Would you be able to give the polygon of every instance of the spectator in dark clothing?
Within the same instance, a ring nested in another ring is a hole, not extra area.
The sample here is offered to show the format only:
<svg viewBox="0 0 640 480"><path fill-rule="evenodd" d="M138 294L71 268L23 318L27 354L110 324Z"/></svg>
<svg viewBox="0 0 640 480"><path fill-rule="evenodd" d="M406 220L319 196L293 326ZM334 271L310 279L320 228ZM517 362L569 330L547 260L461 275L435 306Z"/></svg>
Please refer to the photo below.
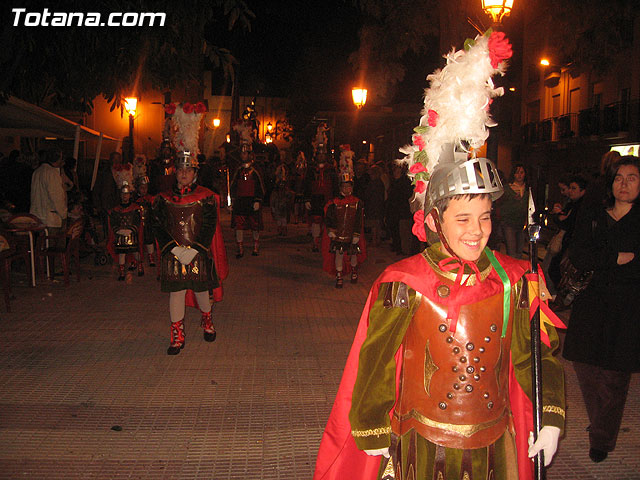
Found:
<svg viewBox="0 0 640 480"><path fill-rule="evenodd" d="M565 231L562 241L562 247L560 251L551 261L549 267L549 275L556 286L561 279L562 275L560 267L560 263L563 257L566 253L571 243L578 213L582 207L585 194L587 190L587 183L585 179L578 175L569 178L569 189L568 194L569 200L563 211L559 212L553 212L559 214L553 219L559 228Z"/></svg>
<svg viewBox="0 0 640 480"><path fill-rule="evenodd" d="M621 155L616 151L609 151L601 157L599 176L590 184L589 189L584 198L583 202L587 209L596 208L601 208L605 199L607 188L605 178L610 169L615 166L621 157Z"/></svg>
<svg viewBox="0 0 640 480"><path fill-rule="evenodd" d="M5 195L5 199L15 206L15 212L29 212L29 207L31 179L33 171L29 166L20 161L20 152L14 149L3 161L0 168L2 172L0 183L0 188Z"/></svg>
<svg viewBox="0 0 640 480"><path fill-rule="evenodd" d="M97 177L92 194L93 206L97 211L102 221L104 235L108 230L108 211L120 204L120 198L117 185L112 172L113 167L122 164L122 155L118 152L111 152L108 164L100 163Z"/></svg>
<svg viewBox="0 0 640 480"><path fill-rule="evenodd" d="M364 191L365 219L365 225L371 232L372 245L375 246L379 245L385 208L385 187L381 178L382 172L380 168L374 165L369 170L369 175L371 179Z"/></svg>
<svg viewBox="0 0 640 480"><path fill-rule="evenodd" d="M355 164L354 188L353 191L353 195L360 199L364 199L365 191L369 182L370 182L370 177L367 171L367 164L361 160Z"/></svg>
<svg viewBox="0 0 640 480"><path fill-rule="evenodd" d="M386 227L392 239L391 249L399 254L405 253L409 253L409 245L410 237L404 239L405 247L403 250L403 240L400 225L403 220L409 226L408 232L411 236L410 227L410 222L412 218L410 207L410 199L413 194L413 188L410 180L406 174L406 165L394 164L392 171L392 178L387 198L385 219Z"/></svg>
<svg viewBox="0 0 640 480"><path fill-rule="evenodd" d="M212 190L214 189L214 171L212 166L204 154L198 154L197 158L199 163L199 169L198 174L197 183L202 186Z"/></svg>

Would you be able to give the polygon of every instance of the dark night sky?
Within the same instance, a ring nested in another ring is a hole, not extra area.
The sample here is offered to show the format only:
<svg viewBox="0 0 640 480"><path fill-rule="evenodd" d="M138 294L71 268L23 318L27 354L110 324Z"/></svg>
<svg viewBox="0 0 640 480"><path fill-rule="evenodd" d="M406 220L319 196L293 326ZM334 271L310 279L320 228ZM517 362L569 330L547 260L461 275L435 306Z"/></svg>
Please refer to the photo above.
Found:
<svg viewBox="0 0 640 480"><path fill-rule="evenodd" d="M215 39L219 45L229 48L240 64L238 69L241 95L253 95L259 90L261 95L274 96L290 96L302 85L306 85L310 94L320 96L328 101L335 100L344 89L349 89L353 72L348 62L348 54L358 49L359 12L347 1L323 2L309 2L289 0L280 0L271 2L253 1L248 2L256 18L252 21L252 32L220 32Z"/></svg>

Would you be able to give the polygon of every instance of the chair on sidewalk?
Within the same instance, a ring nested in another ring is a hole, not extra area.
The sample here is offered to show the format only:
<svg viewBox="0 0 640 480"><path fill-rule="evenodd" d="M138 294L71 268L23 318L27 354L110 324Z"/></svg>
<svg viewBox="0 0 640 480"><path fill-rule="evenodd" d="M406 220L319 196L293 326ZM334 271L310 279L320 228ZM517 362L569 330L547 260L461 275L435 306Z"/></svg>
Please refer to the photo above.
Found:
<svg viewBox="0 0 640 480"><path fill-rule="evenodd" d="M28 213L16 213L7 220L6 225L9 234L12 238L11 243L14 249L14 256L24 260L26 270L29 277L35 274L31 270L32 266L31 261L31 244L33 241L33 233L44 226L38 217Z"/></svg>
<svg viewBox="0 0 640 480"><path fill-rule="evenodd" d="M10 235L6 232L0 230L0 281L4 295L6 312L10 312L10 301L12 296L10 279L11 265L13 259L17 257L15 249L10 240Z"/></svg>
<svg viewBox="0 0 640 480"><path fill-rule="evenodd" d="M55 269L55 259L60 258L63 269L64 282L65 286L69 286L69 270L71 257L75 257L77 281L80 282L80 243L84 228L83 220L79 219L68 227L65 233L56 235L44 233L38 236L36 247L36 257L38 258L40 271L44 274L44 263L45 259L49 261L49 280L53 280Z"/></svg>

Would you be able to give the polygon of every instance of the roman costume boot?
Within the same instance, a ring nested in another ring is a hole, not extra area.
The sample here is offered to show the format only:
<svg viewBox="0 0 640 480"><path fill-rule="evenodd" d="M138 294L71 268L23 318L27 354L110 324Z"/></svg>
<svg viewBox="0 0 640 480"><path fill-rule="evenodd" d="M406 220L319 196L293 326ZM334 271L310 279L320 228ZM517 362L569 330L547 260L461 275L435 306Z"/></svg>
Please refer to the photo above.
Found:
<svg viewBox="0 0 640 480"><path fill-rule="evenodd" d="M336 275L336 279L335 288L339 289L343 288L343 279L342 272L338 271Z"/></svg>
<svg viewBox="0 0 640 480"><path fill-rule="evenodd" d="M242 258L244 254L243 243L241 242L236 242L237 244L237 250L236 257L237 259Z"/></svg>
<svg viewBox="0 0 640 480"><path fill-rule="evenodd" d="M203 336L205 341L209 342L213 342L216 338L216 332L212 322L212 312L211 311L207 312L202 312L201 323L203 330Z"/></svg>
<svg viewBox="0 0 640 480"><path fill-rule="evenodd" d="M171 342L169 347L167 350L167 355L177 355L184 346L185 345L184 326L184 320L179 320L181 321L171 323Z"/></svg>
<svg viewBox="0 0 640 480"><path fill-rule="evenodd" d="M149 265L150 267L154 267L156 266L154 258L154 254L153 253L149 253L148 255L148 259Z"/></svg>
<svg viewBox="0 0 640 480"><path fill-rule="evenodd" d="M350 281L353 284L357 283L358 279L357 266L352 266L351 277Z"/></svg>
<svg viewBox="0 0 640 480"><path fill-rule="evenodd" d="M124 281L125 279L125 265L119 265L118 270L119 274L118 279L118 281Z"/></svg>

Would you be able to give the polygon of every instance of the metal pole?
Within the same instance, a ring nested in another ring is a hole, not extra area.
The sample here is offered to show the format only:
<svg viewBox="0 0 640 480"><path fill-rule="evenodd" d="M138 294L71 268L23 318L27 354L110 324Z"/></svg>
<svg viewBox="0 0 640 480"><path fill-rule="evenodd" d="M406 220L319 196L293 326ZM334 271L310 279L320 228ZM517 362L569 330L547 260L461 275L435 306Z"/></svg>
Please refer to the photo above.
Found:
<svg viewBox="0 0 640 480"><path fill-rule="evenodd" d="M134 117L131 113L129 116L129 153L129 157L128 161L133 164L134 154L134 141L133 137L134 129Z"/></svg>
<svg viewBox="0 0 640 480"><path fill-rule="evenodd" d="M541 428L542 418L542 374L541 351L540 328L540 312L539 307L534 314L530 324L531 350L532 374L533 431L534 443L537 439ZM529 241L529 249L530 267L531 273L537 276L538 272L537 257L537 241L539 237L541 227L536 223L530 223L528 227ZM544 454L542 450L534 457L534 480L542 480L546 479L546 475L544 467Z"/></svg>

